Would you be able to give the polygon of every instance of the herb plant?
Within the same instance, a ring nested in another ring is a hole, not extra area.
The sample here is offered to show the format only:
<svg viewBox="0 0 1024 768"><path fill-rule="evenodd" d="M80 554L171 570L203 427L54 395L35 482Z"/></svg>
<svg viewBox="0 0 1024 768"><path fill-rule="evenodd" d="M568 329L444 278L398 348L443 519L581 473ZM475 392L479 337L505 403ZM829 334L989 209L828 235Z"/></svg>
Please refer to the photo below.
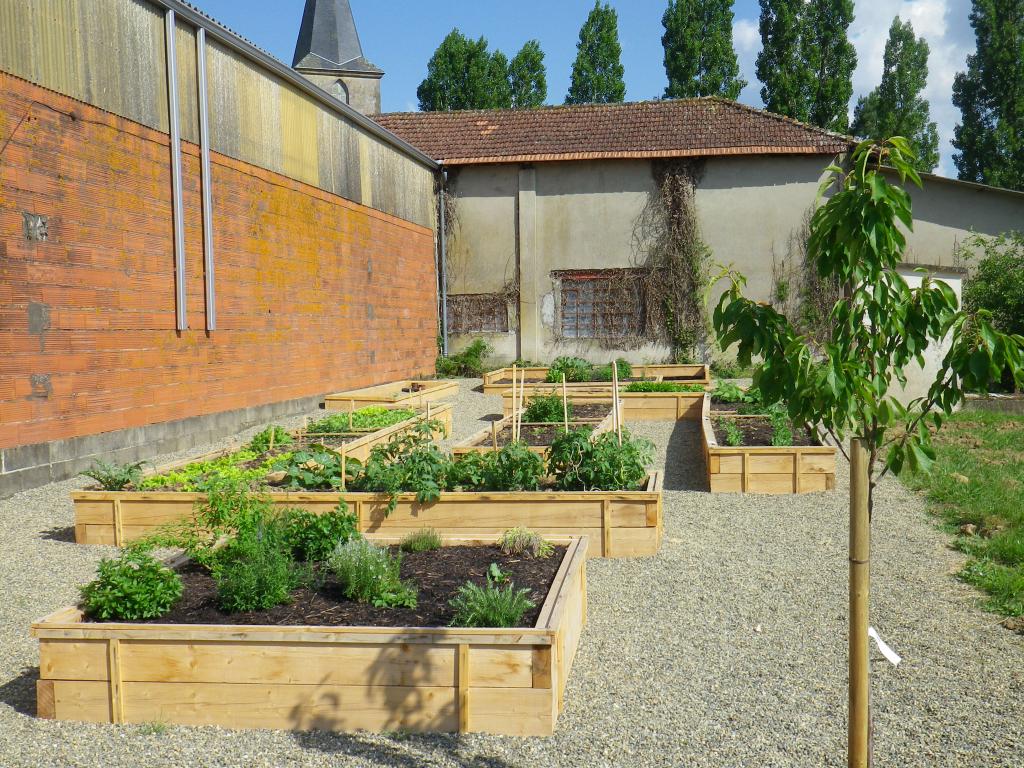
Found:
<svg viewBox="0 0 1024 768"><path fill-rule="evenodd" d="M488 569L488 580L495 585L499 585L507 583L510 581L510 576L499 567L497 563L492 562Z"/></svg>
<svg viewBox="0 0 1024 768"><path fill-rule="evenodd" d="M719 419L716 424L722 431L726 445L733 447L743 446L745 440L744 435L742 431L732 419Z"/></svg>
<svg viewBox="0 0 1024 768"><path fill-rule="evenodd" d="M442 547L441 537L436 530L428 528L423 528L405 535L400 544L400 548L403 552L412 553L417 553L431 551L436 551Z"/></svg>
<svg viewBox="0 0 1024 768"><path fill-rule="evenodd" d="M522 416L524 423L563 423L567 411L569 421L573 419L573 407L571 402L565 403L567 408L563 409L563 401L560 394L555 393L548 395L537 395L530 398Z"/></svg>
<svg viewBox="0 0 1024 768"><path fill-rule="evenodd" d="M218 601L222 610L231 613L266 610L290 601L292 591L308 581L308 572L297 565L284 538L279 521L266 521L254 530L242 533L217 554L211 572L217 587Z"/></svg>
<svg viewBox="0 0 1024 768"><path fill-rule="evenodd" d="M503 587L496 584L488 572L486 588L469 581L461 586L450 604L455 613L450 626L469 627L514 627L520 625L526 612L535 607L534 601L529 598L530 588L516 589L513 583L508 583Z"/></svg>
<svg viewBox="0 0 1024 768"><path fill-rule="evenodd" d="M401 554L392 555L385 549L377 546L360 536L338 546L330 559L329 564L341 583L346 597L359 602L370 603L377 607L400 607L415 608L417 603L417 588L410 583L402 581L400 577Z"/></svg>
<svg viewBox="0 0 1024 768"><path fill-rule="evenodd" d="M330 512L322 514L300 509L287 510L282 514L283 536L290 550L299 561L312 562L326 561L339 543L343 543L359 535L357 517L349 511L345 501L341 500L336 508Z"/></svg>
<svg viewBox="0 0 1024 768"><path fill-rule="evenodd" d="M576 357L563 356L557 358L551 363L545 380L550 383L561 383L563 373L567 382L584 382L590 380L593 366L587 361Z"/></svg>
<svg viewBox="0 0 1024 768"><path fill-rule="evenodd" d="M647 467L653 462L654 446L649 441L634 437L624 430L621 446L615 433L604 433L591 440L588 434L578 429L555 437L548 453L548 470L554 475L558 489L579 491L602 490L611 491L636 489L647 474Z"/></svg>
<svg viewBox="0 0 1024 768"><path fill-rule="evenodd" d="M122 491L129 487L139 487L142 480L142 469L147 462L142 461L130 464L124 464L110 463L97 459L90 468L81 474L92 479L105 491Z"/></svg>
<svg viewBox="0 0 1024 768"><path fill-rule="evenodd" d="M776 411L771 413L769 417L772 431L771 444L776 447L793 445L794 441L793 427L788 415L783 412Z"/></svg>
<svg viewBox="0 0 1024 768"><path fill-rule="evenodd" d="M118 620L133 621L157 618L167 613L179 601L182 591L182 583L178 574L159 562L149 554L140 550L133 549L124 552L118 559L104 559L99 562L97 579L81 588L82 605L84 613L90 618L102 621Z"/></svg>
<svg viewBox="0 0 1024 768"><path fill-rule="evenodd" d="M676 382L660 382L641 381L628 383L624 391L629 392L655 393L662 392L705 392L704 386L699 384L684 384Z"/></svg>
<svg viewBox="0 0 1024 768"><path fill-rule="evenodd" d="M521 556L525 555L534 558L546 558L551 556L555 548L539 534L524 527L517 527L504 532L498 546L505 555Z"/></svg>
<svg viewBox="0 0 1024 768"><path fill-rule="evenodd" d="M597 366L593 366L588 378L588 380L593 381L610 382L614 380L612 364ZM620 359L615 362L615 365L618 370L618 377L619 381L632 377L632 367L627 361Z"/></svg>
<svg viewBox="0 0 1024 768"><path fill-rule="evenodd" d="M391 409L380 406L370 406L351 413L351 429L361 431L373 431L391 426L415 417L418 413L413 409ZM350 431L349 421L350 414L346 412L337 412L310 424L306 431L310 434L344 434Z"/></svg>
<svg viewBox="0 0 1024 768"><path fill-rule="evenodd" d="M257 455L267 452L270 446L270 440L272 434L274 447L279 446L290 445L294 442L288 431L283 427L276 425L272 425L255 435L246 447L250 451Z"/></svg>
<svg viewBox="0 0 1024 768"><path fill-rule="evenodd" d="M498 451L484 454L483 485L489 490L512 491L523 491L538 490L545 473L544 460L540 455L531 451L523 441L516 441L506 445Z"/></svg>

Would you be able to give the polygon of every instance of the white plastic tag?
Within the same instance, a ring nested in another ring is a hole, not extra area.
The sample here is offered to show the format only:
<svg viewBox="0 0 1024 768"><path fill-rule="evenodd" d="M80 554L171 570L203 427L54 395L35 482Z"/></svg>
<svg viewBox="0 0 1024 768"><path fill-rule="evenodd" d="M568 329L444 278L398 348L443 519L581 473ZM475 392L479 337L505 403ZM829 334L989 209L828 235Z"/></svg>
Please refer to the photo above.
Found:
<svg viewBox="0 0 1024 768"><path fill-rule="evenodd" d="M893 666L898 666L902 659L890 646L881 639L874 627L869 627L868 634L870 638L874 640L879 651Z"/></svg>

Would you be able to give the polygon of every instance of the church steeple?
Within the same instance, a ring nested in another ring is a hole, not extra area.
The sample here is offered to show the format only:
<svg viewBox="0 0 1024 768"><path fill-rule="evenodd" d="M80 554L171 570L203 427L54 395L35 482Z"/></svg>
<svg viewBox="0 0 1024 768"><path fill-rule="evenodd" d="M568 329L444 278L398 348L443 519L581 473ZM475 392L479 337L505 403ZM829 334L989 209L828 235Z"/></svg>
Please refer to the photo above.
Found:
<svg viewBox="0 0 1024 768"><path fill-rule="evenodd" d="M369 114L380 113L380 81L385 73L365 58L352 12L349 0L306 0L304 12L293 60L293 68L321 87L360 111Z"/></svg>

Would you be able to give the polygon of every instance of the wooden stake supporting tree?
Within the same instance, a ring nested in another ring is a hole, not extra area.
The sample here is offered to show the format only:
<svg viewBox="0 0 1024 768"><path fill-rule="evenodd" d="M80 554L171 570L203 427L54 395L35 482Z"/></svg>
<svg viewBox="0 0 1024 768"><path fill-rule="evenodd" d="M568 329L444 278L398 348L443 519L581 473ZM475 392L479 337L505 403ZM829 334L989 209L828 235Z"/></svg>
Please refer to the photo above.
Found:
<svg viewBox="0 0 1024 768"><path fill-rule="evenodd" d="M868 653L869 539L875 487L887 473L929 470L935 458L930 436L971 391L986 391L1008 369L1018 382L1024 381L1024 337L1001 334L992 327L988 313L968 314L960 310L952 288L923 274L920 286L912 289L896 270L904 263L905 232L912 229L911 198L903 186L908 180L921 187L910 144L897 136L885 142L863 142L853 151L848 170L832 165L819 197L834 186L834 194L813 215L806 256L821 277L846 286L845 296L834 305L828 319L829 337L816 341L797 332L785 317L769 305L744 298L742 276L727 271L732 283L714 312L713 324L723 350L736 344L739 363L748 366L756 355L763 361L755 370L753 382L768 403L784 402L797 424L824 428L851 463L850 546L850 702L848 744L848 764L860 768L870 764ZM906 385L905 368L915 363L923 366L926 349L945 340L949 347L928 393L905 404L900 399L897 384ZM889 184L883 166L896 170L901 184Z"/></svg>

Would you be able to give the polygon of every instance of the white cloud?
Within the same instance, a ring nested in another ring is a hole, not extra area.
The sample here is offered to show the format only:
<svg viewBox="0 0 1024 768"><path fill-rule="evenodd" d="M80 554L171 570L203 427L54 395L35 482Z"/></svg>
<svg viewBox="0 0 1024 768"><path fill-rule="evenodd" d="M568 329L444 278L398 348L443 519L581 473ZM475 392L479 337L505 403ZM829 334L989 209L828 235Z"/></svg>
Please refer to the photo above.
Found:
<svg viewBox="0 0 1024 768"><path fill-rule="evenodd" d="M925 37L930 46L929 75L925 96L930 102L932 119L938 124L941 157L938 172L944 175L956 175L952 159L954 148L950 144L954 128L960 117L959 111L952 103L952 85L956 73L964 69L967 55L973 52L975 44L974 34L969 22L971 0L856 0L856 16L849 33L858 55L858 65L853 77L854 99L876 87L881 75L884 50L890 24L895 16L911 21L917 35ZM734 28L734 40L743 75L750 83L740 98L751 103L760 103L759 86L755 73L755 59L761 47L756 18L737 18Z"/></svg>

